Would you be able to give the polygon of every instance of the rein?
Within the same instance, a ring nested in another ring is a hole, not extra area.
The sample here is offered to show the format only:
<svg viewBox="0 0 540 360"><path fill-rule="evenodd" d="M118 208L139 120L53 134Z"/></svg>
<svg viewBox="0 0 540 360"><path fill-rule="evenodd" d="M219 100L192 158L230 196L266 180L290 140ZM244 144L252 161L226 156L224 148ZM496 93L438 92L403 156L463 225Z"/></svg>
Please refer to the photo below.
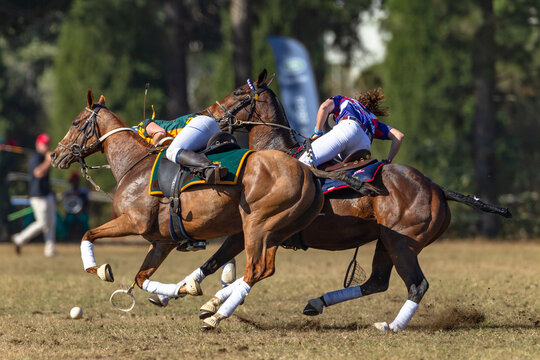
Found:
<svg viewBox="0 0 540 360"><path fill-rule="evenodd" d="M259 116L260 122L250 121L255 111L256 102L260 94L269 89L266 84L258 89L256 91L250 79L247 82L252 92L239 101L233 108L229 110L222 105L218 100L216 104L221 108L224 113L219 119L208 109L205 110L220 124L223 123L227 123L229 128L229 133L232 133L233 128L237 127L241 127L245 125L261 125L279 127L288 130L292 135L296 135L304 139L304 143L311 163L313 164L313 153L311 145L311 138L305 136L296 130L284 125L264 122ZM247 120L241 120L236 117L237 113L250 104L250 108ZM289 155L293 155L293 149Z"/></svg>

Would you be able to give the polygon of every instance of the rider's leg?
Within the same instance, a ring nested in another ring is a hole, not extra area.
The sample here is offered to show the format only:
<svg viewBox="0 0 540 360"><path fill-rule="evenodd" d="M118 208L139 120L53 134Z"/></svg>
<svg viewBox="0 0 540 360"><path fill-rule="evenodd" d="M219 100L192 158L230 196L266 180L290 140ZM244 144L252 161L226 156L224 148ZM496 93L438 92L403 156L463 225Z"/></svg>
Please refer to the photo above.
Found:
<svg viewBox="0 0 540 360"><path fill-rule="evenodd" d="M219 179L227 174L227 169L218 165L214 164L204 155L194 152L204 148L211 137L220 131L219 127L215 120L207 116L197 116L190 121L179 133L175 138L167 150L166 156L169 160L190 168L194 168L203 169L205 178L208 183L216 183Z"/></svg>
<svg viewBox="0 0 540 360"><path fill-rule="evenodd" d="M316 167L330 160L339 154L344 153L349 153L357 149L359 143L361 143L363 147L369 149L370 145L369 139L358 124L352 120L341 120L332 130L314 141L311 145L313 153L313 166ZM298 160L308 165L312 165L309 160L307 152L305 152Z"/></svg>

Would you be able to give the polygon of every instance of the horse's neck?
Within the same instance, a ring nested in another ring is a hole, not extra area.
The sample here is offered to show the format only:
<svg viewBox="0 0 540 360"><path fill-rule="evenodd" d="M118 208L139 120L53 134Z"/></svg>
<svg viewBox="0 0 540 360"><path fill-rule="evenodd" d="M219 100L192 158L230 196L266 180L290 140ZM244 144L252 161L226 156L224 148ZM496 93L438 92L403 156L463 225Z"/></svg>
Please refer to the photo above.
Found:
<svg viewBox="0 0 540 360"><path fill-rule="evenodd" d="M292 136L291 132L285 129L277 127L260 125L256 125L249 131L249 138L250 148L256 150L262 150L271 149L283 151L288 153L296 151L299 145L295 138Z"/></svg>
<svg viewBox="0 0 540 360"><path fill-rule="evenodd" d="M147 153L147 148L139 138L136 133L129 131L121 131L110 136L104 140L103 148L114 177L118 181L134 163ZM116 116L111 112L107 114L108 118L103 122L107 125L100 130L102 136L115 129L128 127Z"/></svg>

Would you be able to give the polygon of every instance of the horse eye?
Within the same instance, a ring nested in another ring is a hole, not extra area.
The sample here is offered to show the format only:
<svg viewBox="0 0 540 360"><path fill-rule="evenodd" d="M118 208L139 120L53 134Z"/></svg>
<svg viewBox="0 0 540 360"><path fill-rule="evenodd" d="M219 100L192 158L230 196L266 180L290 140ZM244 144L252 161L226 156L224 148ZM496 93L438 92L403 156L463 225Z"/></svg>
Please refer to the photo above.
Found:
<svg viewBox="0 0 540 360"><path fill-rule="evenodd" d="M72 126L75 127L79 125L80 121L81 120L75 120L74 122L73 120Z"/></svg>
<svg viewBox="0 0 540 360"><path fill-rule="evenodd" d="M243 91L239 90L235 90L233 93L234 96L239 96L243 94Z"/></svg>

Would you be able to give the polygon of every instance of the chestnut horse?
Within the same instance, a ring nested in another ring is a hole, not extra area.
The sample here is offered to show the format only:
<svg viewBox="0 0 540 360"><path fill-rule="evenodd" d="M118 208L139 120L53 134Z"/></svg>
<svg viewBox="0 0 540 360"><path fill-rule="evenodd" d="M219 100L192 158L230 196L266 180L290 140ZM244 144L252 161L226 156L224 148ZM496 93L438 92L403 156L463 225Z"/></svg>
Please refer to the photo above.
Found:
<svg viewBox="0 0 540 360"><path fill-rule="evenodd" d="M361 285L328 293L309 301L303 313L307 315L317 315L322 313L324 307L363 296L385 291L388 287L391 271L394 266L407 287L408 298L395 320L391 324L377 323L378 329L399 331L407 325L428 288L428 283L418 263L418 255L422 249L440 237L449 225L451 216L447 200L457 201L483 211L511 217L509 210L484 203L478 199L443 188L412 167L399 164L388 164L383 167L377 179L387 191L385 195L373 196L362 196L349 188L326 194L321 214L314 222L300 233L301 239L307 247L326 250L339 250L352 249L370 242L377 240L371 275L367 281ZM219 103L208 108L205 113L221 121L223 127L243 127L249 131L250 148L258 150L267 149L276 149L291 155L297 151L299 145L291 133L287 119L279 100L268 86L273 77L267 80L265 69L259 76L254 90L245 85L237 89ZM237 234L228 238L217 252L200 269L205 276L217 270L220 266L243 250L242 234ZM224 300L217 296L201 307L200 317L211 319L204 327L212 329L219 319L218 305ZM230 122L224 122L222 118L229 118ZM218 319L213 319L217 311Z"/></svg>
<svg viewBox="0 0 540 360"><path fill-rule="evenodd" d="M247 259L244 289L273 274L275 252L281 242L310 224L319 213L323 203L323 196L318 181L314 181L311 169L279 151L270 150L253 152L248 156L242 173L236 185L197 185L181 193L182 210L181 214L186 232L196 239L209 239L243 232ZM105 153L112 172L118 183L114 197L113 207L118 217L85 233L81 242L81 255L85 270L108 282L114 280L110 266L106 264L98 267L94 258L93 243L97 238L140 235L152 243L136 278L137 285L146 291L176 296L187 294L200 295L200 288L185 281L177 284L164 284L148 280L165 258L179 244L172 242L169 230L169 206L148 193L150 171L156 156L155 148L145 142L111 111L105 107L105 99L102 95L98 103L94 103L93 93L89 90L87 94L87 107L76 116L68 132L51 155L53 166L66 170L73 162L80 161L84 166L84 158L101 149Z"/></svg>

